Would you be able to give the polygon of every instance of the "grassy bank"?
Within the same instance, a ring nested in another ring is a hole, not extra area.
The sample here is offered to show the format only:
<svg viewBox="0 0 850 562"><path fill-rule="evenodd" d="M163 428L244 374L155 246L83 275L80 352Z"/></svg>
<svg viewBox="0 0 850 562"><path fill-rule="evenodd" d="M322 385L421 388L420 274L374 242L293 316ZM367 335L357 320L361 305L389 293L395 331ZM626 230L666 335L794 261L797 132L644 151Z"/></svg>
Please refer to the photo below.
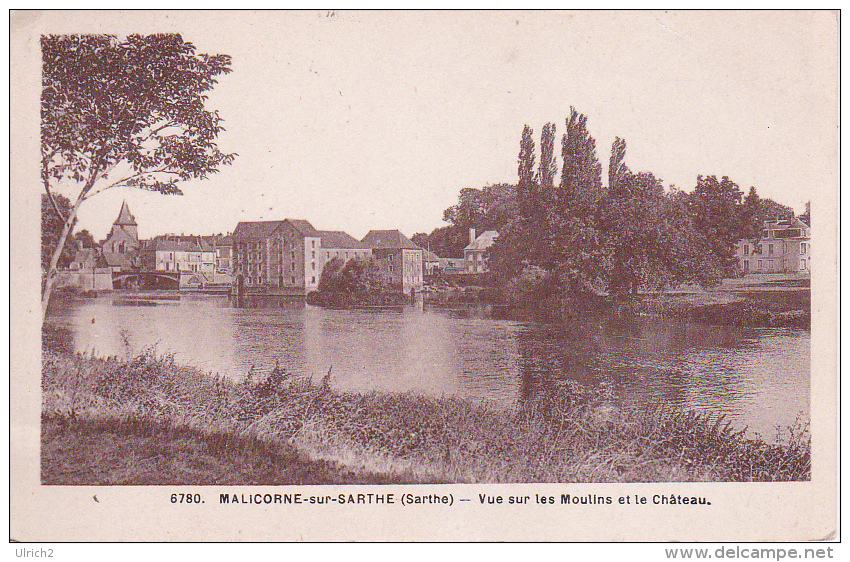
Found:
<svg viewBox="0 0 850 562"><path fill-rule="evenodd" d="M549 321L558 321L590 314L625 316L658 316L711 324L729 326L810 328L811 322L811 302L808 278L769 280L744 278L726 280L717 288L708 291L697 287L685 287L664 293L643 293L638 295L619 297L593 293L571 294L560 290L552 285L530 283L520 287L485 287L475 291L470 289L443 297L439 296L431 297L435 302L441 299L459 304L478 302L506 307L503 312L517 318L534 317Z"/></svg>
<svg viewBox="0 0 850 562"><path fill-rule="evenodd" d="M354 393L335 391L329 376L319 383L275 369L262 378L238 383L209 375L148 352L128 361L87 357L54 350L43 353L43 412L42 481L57 484L300 483L375 482L592 482L805 480L810 478L810 445L806 428L797 428L773 444L747 438L717 418L661 408L625 410L614 407L604 393L567 383L542 398L510 410L448 398L432 398L411 394Z"/></svg>

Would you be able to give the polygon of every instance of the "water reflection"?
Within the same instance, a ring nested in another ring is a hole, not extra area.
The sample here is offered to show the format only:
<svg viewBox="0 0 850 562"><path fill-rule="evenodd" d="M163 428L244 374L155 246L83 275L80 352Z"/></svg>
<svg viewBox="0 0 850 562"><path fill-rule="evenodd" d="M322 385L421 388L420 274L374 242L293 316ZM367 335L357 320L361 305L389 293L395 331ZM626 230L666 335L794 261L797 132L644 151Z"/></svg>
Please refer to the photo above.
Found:
<svg viewBox="0 0 850 562"><path fill-rule="evenodd" d="M246 299L238 309L226 297L181 295L178 299L114 294L91 299L63 300L51 306L48 322L70 328L76 350L128 357L153 344L158 351L174 353L176 360L208 371L239 378L253 370L267 370L278 364L299 374L321 377L330 370L335 389L358 391L410 391L437 395L456 395L511 406L522 400L536 400L559 380L573 380L586 384L609 383L619 401L640 404L664 403L727 413L740 425L772 438L774 425L790 425L800 411L808 417L810 333L805 330L722 327L654 319L584 318L561 324L494 319L501 311L482 306L445 309L410 307L388 312L322 309L304 304L303 299Z"/></svg>

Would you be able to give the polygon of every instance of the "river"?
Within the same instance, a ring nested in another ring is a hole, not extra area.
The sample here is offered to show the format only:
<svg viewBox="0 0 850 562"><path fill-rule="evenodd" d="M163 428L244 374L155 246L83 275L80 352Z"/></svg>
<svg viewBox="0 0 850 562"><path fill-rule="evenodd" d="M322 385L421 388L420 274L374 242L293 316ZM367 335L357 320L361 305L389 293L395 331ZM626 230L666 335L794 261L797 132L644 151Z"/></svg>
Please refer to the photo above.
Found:
<svg viewBox="0 0 850 562"><path fill-rule="evenodd" d="M149 299L115 292L94 298L56 298L48 314L48 323L68 328L76 351L127 357L153 345L158 353L173 353L176 361L210 372L241 379L253 369L260 372L278 365L292 372L320 378L330 371L333 388L357 391L405 391L489 401L507 407L541 393L557 377L591 385L606 384L617 401L642 404L665 404L726 414L735 425L772 440L777 425L785 428L798 418L809 420L810 332L802 329L725 327L648 317L628 320L590 317L565 324L495 318L488 308L435 309L428 306L381 312L321 309L296 301L274 302L254 308L234 308L226 297L182 294Z"/></svg>

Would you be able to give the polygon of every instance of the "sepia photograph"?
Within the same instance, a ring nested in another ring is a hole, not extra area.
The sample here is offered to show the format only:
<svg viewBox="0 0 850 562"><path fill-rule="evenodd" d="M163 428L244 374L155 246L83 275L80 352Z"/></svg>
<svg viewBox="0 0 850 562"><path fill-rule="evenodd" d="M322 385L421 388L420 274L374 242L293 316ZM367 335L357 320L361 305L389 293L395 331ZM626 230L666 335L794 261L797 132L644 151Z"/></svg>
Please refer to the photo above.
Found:
<svg viewBox="0 0 850 562"><path fill-rule="evenodd" d="M623 517L623 497L647 507L625 517L709 520L706 532L669 528L641 536L596 530L570 539L705 540L713 523L740 540L772 538L759 527L730 532L730 509L769 510L768 503L732 507L749 493L776 503L778 481L788 504L763 523L801 533L784 540L822 539L835 530L837 242L838 12L825 11L542 11L442 12L309 10L264 12L12 12L12 219L12 297L28 303L11 318L28 342L13 354L12 401L12 473L44 497L87 498L89 510L111 497L153 497L146 509L198 505L187 526L237 504L256 504L252 518L302 502L314 504L309 529L322 509L376 509L392 520L394 504L448 504L438 517L528 517L589 512L591 520ZM448 529L410 531L404 517L366 537L327 528L309 535L316 540L564 540L568 531L454 534ZM33 524L47 517L29 506L19 519L20 539L39 540ZM173 540L151 533L115 534L129 540Z"/></svg>

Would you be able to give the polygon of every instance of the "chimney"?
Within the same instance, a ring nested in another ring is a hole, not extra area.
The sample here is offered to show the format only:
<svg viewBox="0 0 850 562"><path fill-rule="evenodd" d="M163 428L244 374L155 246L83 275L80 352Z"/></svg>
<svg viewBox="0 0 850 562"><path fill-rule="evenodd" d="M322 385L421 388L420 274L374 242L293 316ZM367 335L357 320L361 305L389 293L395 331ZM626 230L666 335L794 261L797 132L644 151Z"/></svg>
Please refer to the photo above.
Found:
<svg viewBox="0 0 850 562"><path fill-rule="evenodd" d="M474 228L470 228L469 231L469 243L471 243L475 241L476 237L476 229Z"/></svg>

